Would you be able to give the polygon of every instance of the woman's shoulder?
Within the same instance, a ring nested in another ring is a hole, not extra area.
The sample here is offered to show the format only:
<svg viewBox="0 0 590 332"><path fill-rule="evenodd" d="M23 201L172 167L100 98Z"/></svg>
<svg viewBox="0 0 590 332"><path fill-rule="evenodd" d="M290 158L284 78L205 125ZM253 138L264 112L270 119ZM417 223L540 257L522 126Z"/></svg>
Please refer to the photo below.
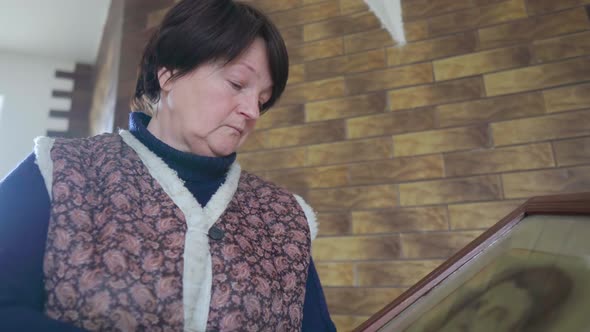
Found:
<svg viewBox="0 0 590 332"><path fill-rule="evenodd" d="M104 133L98 135L87 137L77 137L73 138L63 137L56 137L58 138L42 136L35 138L34 143L34 152L38 160L43 158L44 155L50 155L53 151L56 148L68 155L81 155L85 153L95 153L95 149L107 149L113 151L125 145L119 133Z"/></svg>
<svg viewBox="0 0 590 332"><path fill-rule="evenodd" d="M35 154L38 154L38 150L50 150L57 144L61 146L75 147L79 147L81 148L89 145L90 144L104 144L108 142L122 142L121 136L117 133L104 133L98 135L87 137L57 137L39 136L34 139Z"/></svg>

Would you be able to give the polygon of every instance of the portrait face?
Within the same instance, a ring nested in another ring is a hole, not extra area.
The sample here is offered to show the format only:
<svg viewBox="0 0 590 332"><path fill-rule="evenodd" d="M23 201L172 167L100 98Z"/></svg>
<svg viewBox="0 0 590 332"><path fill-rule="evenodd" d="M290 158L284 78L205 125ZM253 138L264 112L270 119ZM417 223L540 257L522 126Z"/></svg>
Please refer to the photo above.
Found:
<svg viewBox="0 0 590 332"><path fill-rule="evenodd" d="M530 310L534 304L531 296L527 290L519 287L509 279L489 289L464 307L451 318L440 330L446 332L467 332L471 331L484 332L509 331L515 331L519 323L528 316Z"/></svg>
<svg viewBox="0 0 590 332"><path fill-rule="evenodd" d="M200 155L215 157L226 156L236 151L255 127L256 120L260 117L260 106L271 98L273 84L265 44L261 38L257 38L239 57L226 64L221 61L203 64L185 76L169 80L172 73L164 68L159 71L159 81L162 89L157 113L148 126L148 130L161 140L175 149Z"/></svg>

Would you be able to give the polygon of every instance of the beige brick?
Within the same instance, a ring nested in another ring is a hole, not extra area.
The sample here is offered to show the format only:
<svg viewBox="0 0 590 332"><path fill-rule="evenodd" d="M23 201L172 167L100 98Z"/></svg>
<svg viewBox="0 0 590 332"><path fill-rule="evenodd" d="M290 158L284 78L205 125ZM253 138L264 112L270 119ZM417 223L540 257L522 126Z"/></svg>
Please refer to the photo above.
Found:
<svg viewBox="0 0 590 332"><path fill-rule="evenodd" d="M348 184L348 167L345 165L341 165L337 166L303 168L274 171L264 173L263 177L283 186L290 188L326 188L344 186Z"/></svg>
<svg viewBox="0 0 590 332"><path fill-rule="evenodd" d="M382 28L378 29L372 30L344 36L344 49L347 54L374 49L379 49L394 45L395 43L389 32ZM429 35L427 20L418 20L420 21L405 22L404 25L405 36L407 41L409 42L426 39Z"/></svg>
<svg viewBox="0 0 590 332"><path fill-rule="evenodd" d="M395 157L455 151L483 148L489 145L489 141L487 126L475 126L471 127L463 127L437 130L398 135L393 137L394 153Z"/></svg>
<svg viewBox="0 0 590 332"><path fill-rule="evenodd" d="M261 150L265 148L265 132L256 131L249 135L249 136L245 142L239 149L240 152L245 152Z"/></svg>
<svg viewBox="0 0 590 332"><path fill-rule="evenodd" d="M523 46L508 48L498 49L449 58L435 61L433 64L435 76L438 81L470 76L497 71L526 66L531 62L531 56L528 47Z"/></svg>
<svg viewBox="0 0 590 332"><path fill-rule="evenodd" d="M275 169L299 167L303 167L305 162L305 148L297 148L293 149L289 149L251 153L239 153L238 160L244 169L250 171L270 170Z"/></svg>
<svg viewBox="0 0 590 332"><path fill-rule="evenodd" d="M358 260L381 259L394 259L400 257L400 244L398 235L389 235L385 236L366 236L344 237L327 237L317 238L314 242L312 249L314 259L319 262L325 260L341 261L344 260Z"/></svg>
<svg viewBox="0 0 590 332"><path fill-rule="evenodd" d="M410 208L382 210L364 211L352 211L352 225L354 234L389 233L411 231L421 231L444 230L448 230L447 211L446 207L427 207L423 208Z"/></svg>
<svg viewBox="0 0 590 332"><path fill-rule="evenodd" d="M492 98L442 105L436 107L437 116L440 127L457 126L498 121L540 115L545 113L545 107L543 97L540 92L514 95Z"/></svg>
<svg viewBox="0 0 590 332"><path fill-rule="evenodd" d="M291 48L291 46L302 44L304 42L303 35L303 26L295 26L284 28L279 29L284 41L288 48ZM290 61L293 62L293 55L289 51Z"/></svg>
<svg viewBox="0 0 590 332"><path fill-rule="evenodd" d="M445 13L472 7L473 5L472 0L413 0L411 1L402 1L402 12L405 20L412 18L430 17L439 15Z"/></svg>
<svg viewBox="0 0 590 332"><path fill-rule="evenodd" d="M482 233L479 231L454 231L456 232L434 233L401 234L401 239L402 247L405 258L415 259L420 258L447 258L457 252Z"/></svg>
<svg viewBox="0 0 590 332"><path fill-rule="evenodd" d="M494 225L520 206L524 201L519 200L502 201L484 202L461 204L456 204L448 206L451 229L473 229L488 228Z"/></svg>
<svg viewBox="0 0 590 332"><path fill-rule="evenodd" d="M277 148L293 146L332 142L345 139L346 133L346 129L345 122L341 120L334 120L330 121L319 122L296 126L288 127L266 130L265 134L263 146L267 148Z"/></svg>
<svg viewBox="0 0 590 332"><path fill-rule="evenodd" d="M299 64L297 65L293 65L289 67L289 78L287 83L290 85L292 84L299 83L303 82L305 79L304 74L304 70L305 68L303 64Z"/></svg>
<svg viewBox="0 0 590 332"><path fill-rule="evenodd" d="M429 179L443 177L443 160L441 155L428 155L426 156L393 158L392 160L386 160L354 164L350 165L350 180L351 184L376 184Z"/></svg>
<svg viewBox="0 0 590 332"><path fill-rule="evenodd" d="M421 40L426 39L431 37L429 29L428 20L424 19L425 20L418 20L410 22L404 22L404 29L406 40L409 42Z"/></svg>
<svg viewBox="0 0 590 332"><path fill-rule="evenodd" d="M260 117L256 124L256 129L258 130L266 128L275 127L287 126L300 124L304 122L305 113L303 110L303 105L292 105L290 106L278 107L274 107Z"/></svg>
<svg viewBox="0 0 590 332"><path fill-rule="evenodd" d="M293 46L288 46L288 50L290 62L294 64L319 59L342 55L344 51L343 40L340 36L339 38L327 39L314 42L301 44Z"/></svg>
<svg viewBox="0 0 590 332"><path fill-rule="evenodd" d="M506 71L492 74L488 74L484 76L486 91L488 96L492 96L533 90L590 80L590 57L585 57L560 62Z"/></svg>
<svg viewBox="0 0 590 332"><path fill-rule="evenodd" d="M361 263L357 265L359 286L380 287L378 286L410 287L416 283L444 262L441 260L407 260L403 261Z"/></svg>
<svg viewBox="0 0 590 332"><path fill-rule="evenodd" d="M390 34L386 30L382 29L378 29L345 36L344 39L344 49L347 54L379 48L383 48L385 46L390 46L394 44Z"/></svg>
<svg viewBox="0 0 590 332"><path fill-rule="evenodd" d="M387 53L388 65L394 66L429 60L467 53L474 51L476 46L476 36L474 32L461 33L461 34L423 41L411 43L403 46L395 46L387 49Z"/></svg>
<svg viewBox="0 0 590 332"><path fill-rule="evenodd" d="M323 101L306 103L305 107L306 122L320 121L374 113L385 111L387 100L387 96L385 92L376 93Z"/></svg>
<svg viewBox="0 0 590 332"><path fill-rule="evenodd" d="M503 148L449 154L444 156L446 176L460 176L491 173L546 168L553 167L555 164L553 157L552 149L549 143L534 144Z"/></svg>
<svg viewBox="0 0 590 332"><path fill-rule="evenodd" d="M543 95L548 113L558 112L590 108L590 84L586 83L587 84L581 84L543 91Z"/></svg>
<svg viewBox="0 0 590 332"><path fill-rule="evenodd" d="M266 13L271 13L277 11L287 10L295 8L300 6L303 4L302 0L283 0L279 1L273 0L256 0L255 6L262 10Z"/></svg>
<svg viewBox="0 0 590 332"><path fill-rule="evenodd" d="M474 4L476 4L478 6L483 6L492 4L505 1L507 0L474 0Z"/></svg>
<svg viewBox="0 0 590 332"><path fill-rule="evenodd" d="M590 111L579 111L575 112L560 113L539 117L501 122L492 124L493 139L496 146L516 144L554 139L565 138L590 135Z"/></svg>
<svg viewBox="0 0 590 332"><path fill-rule="evenodd" d="M347 134L349 138L359 138L375 136L389 135L431 129L435 127L435 113L433 108L426 108L428 109L414 110L403 112L391 112L354 118L346 120Z"/></svg>
<svg viewBox="0 0 590 332"><path fill-rule="evenodd" d="M480 78L468 78L429 85L393 90L388 93L388 97L390 102L390 107L392 111L454 102L476 99L484 96L484 87Z"/></svg>
<svg viewBox="0 0 590 332"><path fill-rule="evenodd" d="M362 11L367 11L368 7L366 3L362 0L340 0L340 4L341 12L344 15L350 14Z"/></svg>
<svg viewBox="0 0 590 332"><path fill-rule="evenodd" d="M584 164L590 164L590 137L581 138L561 141L555 142L553 144L555 151L557 163L560 166L570 166Z"/></svg>
<svg viewBox="0 0 590 332"><path fill-rule="evenodd" d="M557 1L553 0L527 0L527 7L529 12L533 15L543 14L557 11L585 4L590 4L590 0L561 0Z"/></svg>
<svg viewBox="0 0 590 332"><path fill-rule="evenodd" d="M297 25L305 24L326 19L340 15L339 5L337 0L330 0L319 3L274 13L269 15L272 21L280 28Z"/></svg>
<svg viewBox="0 0 590 332"><path fill-rule="evenodd" d="M357 94L365 92L381 90L413 85L428 83L433 81L432 66L429 62L393 68L357 74L346 77L346 86L350 94Z"/></svg>
<svg viewBox="0 0 590 332"><path fill-rule="evenodd" d="M500 182L498 176L487 175L489 176L483 176L442 180L427 181L399 184L400 202L402 206L409 206L439 204L477 201L492 200L496 200L501 198Z"/></svg>
<svg viewBox="0 0 590 332"><path fill-rule="evenodd" d="M524 0L511 0L509 1L504 1L484 7L478 7L435 17L430 20L430 27L431 35L441 35L469 30L476 28L497 24L528 17Z"/></svg>
<svg viewBox="0 0 590 332"><path fill-rule="evenodd" d="M321 283L323 287L353 286L354 286L354 265L351 263L319 263L315 264Z"/></svg>
<svg viewBox="0 0 590 332"><path fill-rule="evenodd" d="M343 235L350 234L351 224L351 217L349 212L322 212L317 214L318 221L319 227L319 236L339 235Z"/></svg>
<svg viewBox="0 0 590 332"><path fill-rule="evenodd" d="M372 70L382 68L386 66L385 53L383 50L374 50L366 52L320 60L312 62L307 62L305 65L305 76L306 80L314 80L332 77L346 74Z"/></svg>
<svg viewBox="0 0 590 332"><path fill-rule="evenodd" d="M304 40L309 41L351 34L368 30L379 28L381 25L379 20L375 15L370 12L362 12L349 15L336 17L332 19L310 24L304 25Z"/></svg>
<svg viewBox="0 0 590 332"><path fill-rule="evenodd" d="M534 42L532 47L533 51L533 63L540 63L565 59L590 54L590 32L583 32Z"/></svg>
<svg viewBox="0 0 590 332"><path fill-rule="evenodd" d="M287 87L287 88L280 100L280 106L291 104L301 104L309 101L325 99L337 97L341 97L345 95L345 84L343 78L335 78L319 81L309 82Z"/></svg>
<svg viewBox="0 0 590 332"><path fill-rule="evenodd" d="M566 168L547 170L506 174L502 175L504 194L506 198L526 198L544 195L552 195L564 193L581 192L585 192L590 191L590 166L581 166L583 167Z"/></svg>
<svg viewBox="0 0 590 332"><path fill-rule="evenodd" d="M581 31L590 28L590 23L587 18L584 8L574 9L543 16L539 16L482 29L479 30L480 47L484 49L516 44L524 44L534 40L556 36Z"/></svg>
<svg viewBox="0 0 590 332"><path fill-rule="evenodd" d="M388 208L397 206L398 194L394 185L376 185L370 186L351 187L331 189L318 189L310 190L307 197L310 204L318 211L336 211L342 209L360 209L383 208Z"/></svg>
<svg viewBox="0 0 590 332"><path fill-rule="evenodd" d="M368 315L373 315L403 293L404 289L396 288L350 288L326 288L324 291L328 305L331 314Z"/></svg>
<svg viewBox="0 0 590 332"><path fill-rule="evenodd" d="M307 156L307 165L311 166L316 165L323 165L361 161L387 159L392 157L392 148L391 139L387 138L377 138L375 139L369 139L365 140L323 144L319 145L309 146Z"/></svg>

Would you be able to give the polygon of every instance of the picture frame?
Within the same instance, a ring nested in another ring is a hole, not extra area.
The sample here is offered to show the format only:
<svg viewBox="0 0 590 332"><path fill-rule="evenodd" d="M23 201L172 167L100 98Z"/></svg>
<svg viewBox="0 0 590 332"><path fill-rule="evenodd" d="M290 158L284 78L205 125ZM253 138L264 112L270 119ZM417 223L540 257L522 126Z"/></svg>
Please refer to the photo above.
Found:
<svg viewBox="0 0 590 332"><path fill-rule="evenodd" d="M590 193L578 193L531 198L466 246L361 325L354 331L403 331L412 332L479 331L582 331L590 327L590 317L577 308L586 306L590 296L590 263L585 256L590 254L590 213Z"/></svg>

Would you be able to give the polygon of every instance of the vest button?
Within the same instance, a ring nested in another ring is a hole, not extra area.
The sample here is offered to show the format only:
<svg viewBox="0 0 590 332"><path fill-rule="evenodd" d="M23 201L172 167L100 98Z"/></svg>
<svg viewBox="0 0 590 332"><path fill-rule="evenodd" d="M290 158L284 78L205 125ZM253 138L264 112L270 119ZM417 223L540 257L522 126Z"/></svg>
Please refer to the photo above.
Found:
<svg viewBox="0 0 590 332"><path fill-rule="evenodd" d="M214 240L221 240L224 236L224 231L219 228L215 226L214 226L209 229L208 234L209 237Z"/></svg>

